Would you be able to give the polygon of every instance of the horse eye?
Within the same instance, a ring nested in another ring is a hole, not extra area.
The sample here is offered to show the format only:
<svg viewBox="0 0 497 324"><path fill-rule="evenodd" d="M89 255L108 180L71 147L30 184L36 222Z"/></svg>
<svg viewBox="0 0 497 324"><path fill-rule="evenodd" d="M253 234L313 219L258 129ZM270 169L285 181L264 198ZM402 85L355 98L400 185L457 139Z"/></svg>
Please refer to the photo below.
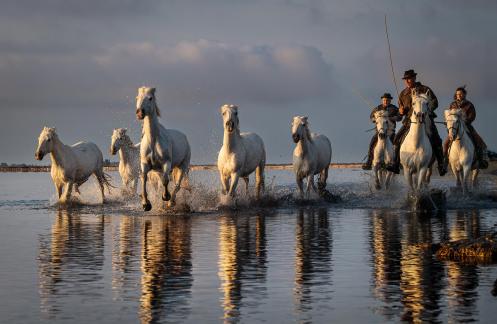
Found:
<svg viewBox="0 0 497 324"><path fill-rule="evenodd" d="M148 100L151 101L152 101L152 97L149 97Z"/></svg>

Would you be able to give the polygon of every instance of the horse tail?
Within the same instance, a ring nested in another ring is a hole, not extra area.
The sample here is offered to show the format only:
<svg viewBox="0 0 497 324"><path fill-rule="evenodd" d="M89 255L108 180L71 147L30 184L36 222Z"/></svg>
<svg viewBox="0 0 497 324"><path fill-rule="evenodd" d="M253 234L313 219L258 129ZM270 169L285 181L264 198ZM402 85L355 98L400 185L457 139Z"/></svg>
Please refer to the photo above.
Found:
<svg viewBox="0 0 497 324"><path fill-rule="evenodd" d="M102 171L101 180L106 187L110 195L111 191L111 188L116 188L116 187L112 185L110 179L111 181L111 176L108 174Z"/></svg>

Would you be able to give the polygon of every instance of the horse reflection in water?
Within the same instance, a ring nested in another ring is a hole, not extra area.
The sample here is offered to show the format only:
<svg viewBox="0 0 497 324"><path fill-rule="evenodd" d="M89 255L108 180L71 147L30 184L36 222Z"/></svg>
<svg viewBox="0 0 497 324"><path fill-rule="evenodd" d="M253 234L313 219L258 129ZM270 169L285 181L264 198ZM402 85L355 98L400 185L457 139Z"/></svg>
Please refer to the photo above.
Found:
<svg viewBox="0 0 497 324"><path fill-rule="evenodd" d="M104 287L102 271L104 262L104 236L105 220L104 216L96 216L86 217L65 209L58 211L51 229L51 234L40 236L40 243L38 260L39 264L39 293L42 313L53 319L64 307L70 303L66 298L67 295L94 296L97 289L103 291Z"/></svg>
<svg viewBox="0 0 497 324"><path fill-rule="evenodd" d="M295 309L301 321L312 321L312 316L305 313L316 307L320 307L319 302L322 301L328 304L331 299L332 247L332 230L330 226L330 220L327 209L322 208L318 209L300 209L298 213L295 232L295 263L294 296ZM320 290L320 300L312 299L313 289Z"/></svg>
<svg viewBox="0 0 497 324"><path fill-rule="evenodd" d="M378 308L380 312L388 321L394 321L400 316L403 320L411 322L440 321L442 302L441 297L445 288L449 291L448 314L450 319L457 322L471 320L476 318L476 289L478 285L478 274L476 266L458 264L454 262L442 263L435 259L431 250L425 246L444 240L455 240L463 238L475 238L481 236L480 217L477 212L465 211L457 213L455 221L450 225L444 214L440 214L437 218L424 218L414 214L407 214L403 215L381 210L370 211L370 243L373 268L373 286L374 295L384 304ZM439 228L438 232L434 232L434 228Z"/></svg>
<svg viewBox="0 0 497 324"><path fill-rule="evenodd" d="M447 269L448 298L449 322L468 322L477 320L477 307L476 302L478 299L477 289L479 284L479 273L478 266L473 264L463 264L459 262L450 261L446 263ZM463 239L475 239L480 237L485 232L481 230L480 214L478 210L468 210L466 211L457 211L455 219L450 227L448 240L453 241Z"/></svg>
<svg viewBox="0 0 497 324"><path fill-rule="evenodd" d="M191 295L191 289L193 281L192 272L191 227L191 217L177 215L173 217L151 217L143 221L141 264L142 275L141 282L140 317L142 323L154 323L166 317L169 321L178 322L191 312L189 302Z"/></svg>
<svg viewBox="0 0 497 324"><path fill-rule="evenodd" d="M113 236L112 249L112 288L116 299L120 299L135 292L136 288L136 278L133 274L139 271L140 232L141 226L141 219L134 216L128 216L112 217L112 232Z"/></svg>
<svg viewBox="0 0 497 324"><path fill-rule="evenodd" d="M400 285L401 271L401 254L402 229L400 217L383 210L371 210L369 214L370 224L370 232L369 236L370 242L370 251L372 267L373 296L385 304L379 307L379 311L389 321L395 320L395 310L398 309L401 293Z"/></svg>
<svg viewBox="0 0 497 324"><path fill-rule="evenodd" d="M436 260L431 250L424 247L440 240L435 237L432 228L431 218L420 214L409 214L405 216L401 252L400 267L401 265L400 287L402 294L401 301L404 307L402 319L410 322L435 321L441 312L441 298L444 285L443 279L444 271L442 264ZM446 217L442 214L435 218L433 222L444 222ZM446 228L443 224L440 228Z"/></svg>
<svg viewBox="0 0 497 324"><path fill-rule="evenodd" d="M251 306L264 303L264 299L267 298L266 287L267 258L266 251L266 224L265 222L266 214L260 213L255 216L243 215L228 213L221 217L220 221L219 240L219 274L223 296L221 307L223 308L225 322L237 321L240 316L240 309L244 299L248 300Z"/></svg>

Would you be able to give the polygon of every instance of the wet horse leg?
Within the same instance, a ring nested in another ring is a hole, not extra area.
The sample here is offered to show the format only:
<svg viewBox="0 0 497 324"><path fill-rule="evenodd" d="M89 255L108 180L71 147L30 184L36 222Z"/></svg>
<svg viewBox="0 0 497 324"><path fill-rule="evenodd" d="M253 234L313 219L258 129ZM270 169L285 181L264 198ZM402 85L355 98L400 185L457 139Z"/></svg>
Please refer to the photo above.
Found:
<svg viewBox="0 0 497 324"><path fill-rule="evenodd" d="M152 207L150 201L148 200L147 185L148 178L148 174L150 170L150 166L146 163L142 163L141 166L142 172L141 176L142 190L141 200L142 206L145 211L150 211Z"/></svg>

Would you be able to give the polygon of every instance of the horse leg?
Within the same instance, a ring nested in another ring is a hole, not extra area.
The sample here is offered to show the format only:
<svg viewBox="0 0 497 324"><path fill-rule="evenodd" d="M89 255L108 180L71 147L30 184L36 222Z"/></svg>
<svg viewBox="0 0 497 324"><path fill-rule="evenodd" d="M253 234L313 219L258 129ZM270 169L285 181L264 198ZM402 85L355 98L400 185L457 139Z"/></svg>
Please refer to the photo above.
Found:
<svg viewBox="0 0 497 324"><path fill-rule="evenodd" d="M142 208L146 211L150 211L152 207L150 201L148 200L147 185L148 178L148 174L150 170L150 166L148 164L142 163L141 166L142 173L141 175L142 191L141 198Z"/></svg>
<svg viewBox="0 0 497 324"><path fill-rule="evenodd" d="M468 183L470 180L471 166L469 165L465 165L462 170L462 177L463 191L463 195L466 195L468 191Z"/></svg>
<svg viewBox="0 0 497 324"><path fill-rule="evenodd" d="M63 195L62 202L66 203L67 202L70 200L73 184L73 182L67 182L65 186L65 190Z"/></svg>
<svg viewBox="0 0 497 324"><path fill-rule="evenodd" d="M310 193L312 187L313 188L315 192L314 181L314 176L311 171L311 174L307 176L307 186L306 191L307 199L311 198L310 197Z"/></svg>
<svg viewBox="0 0 497 324"><path fill-rule="evenodd" d="M476 170L472 170L471 180L472 184L472 187L474 191L478 186L478 180L477 178L479 174L479 169L474 169Z"/></svg>
<svg viewBox="0 0 497 324"><path fill-rule="evenodd" d="M162 200L167 201L171 200L171 196L168 190L168 185L170 180L169 178L171 170L171 162L169 161L165 163L163 167L163 173L161 178L163 187L164 187L164 192L162 196Z"/></svg>
<svg viewBox="0 0 497 324"><path fill-rule="evenodd" d="M380 176L380 171L377 165L374 166L375 183L375 188L376 190L380 190L381 189Z"/></svg>
<svg viewBox="0 0 497 324"><path fill-rule="evenodd" d="M392 180L393 173L389 171L385 171L385 189L387 189L388 190L390 186L391 178Z"/></svg>
<svg viewBox="0 0 497 324"><path fill-rule="evenodd" d="M225 195L228 193L229 187L229 176L225 176L220 170L220 177L222 188L222 194Z"/></svg>
<svg viewBox="0 0 497 324"><path fill-rule="evenodd" d="M296 179L297 185L299 192L300 199L302 199L304 198L303 185L303 177L302 177L298 175L297 174Z"/></svg>
<svg viewBox="0 0 497 324"><path fill-rule="evenodd" d="M418 190L421 190L427 187L426 178L427 172L427 168L421 168L418 172L417 184Z"/></svg>
<svg viewBox="0 0 497 324"><path fill-rule="evenodd" d="M138 183L138 179L136 176L131 182L131 193L134 197L135 194L136 196Z"/></svg>
<svg viewBox="0 0 497 324"><path fill-rule="evenodd" d="M426 184L429 184L431 180L432 172L432 166L429 166L426 173L425 180Z"/></svg>
<svg viewBox="0 0 497 324"><path fill-rule="evenodd" d="M405 178L408 184L411 191L415 191L415 189L413 185L413 174L411 170L407 168L404 168L404 172Z"/></svg>
<svg viewBox="0 0 497 324"><path fill-rule="evenodd" d="M238 173L234 172L231 175L231 181L230 188L228 194L232 197L234 197L236 193L236 189L238 181L240 177L240 176Z"/></svg>
<svg viewBox="0 0 497 324"><path fill-rule="evenodd" d="M264 186L264 169L265 165L264 164L260 164L256 169L255 176L256 174L256 199L259 199L262 191L263 193L265 189Z"/></svg>
<svg viewBox="0 0 497 324"><path fill-rule="evenodd" d="M184 176L186 173L186 171L181 168L178 168L176 172L177 172L177 178L175 181L175 185L173 191L171 195L171 198L169 202L169 207L171 207L175 205L175 201L177 192L180 190L182 181Z"/></svg>
<svg viewBox="0 0 497 324"><path fill-rule="evenodd" d="M104 177L103 172L96 172L95 175L99 184L100 190L101 191L102 203L103 205L105 202L104 185Z"/></svg>
<svg viewBox="0 0 497 324"><path fill-rule="evenodd" d="M328 176L329 166L326 166L320 173L318 183L318 190L320 194L326 189L327 180Z"/></svg>
<svg viewBox="0 0 497 324"><path fill-rule="evenodd" d="M59 201L60 199L62 194L63 184L59 182L56 182L55 185L56 190Z"/></svg>
<svg viewBox="0 0 497 324"><path fill-rule="evenodd" d="M243 179L245 183L245 193L248 197L249 193L249 177L243 177Z"/></svg>

